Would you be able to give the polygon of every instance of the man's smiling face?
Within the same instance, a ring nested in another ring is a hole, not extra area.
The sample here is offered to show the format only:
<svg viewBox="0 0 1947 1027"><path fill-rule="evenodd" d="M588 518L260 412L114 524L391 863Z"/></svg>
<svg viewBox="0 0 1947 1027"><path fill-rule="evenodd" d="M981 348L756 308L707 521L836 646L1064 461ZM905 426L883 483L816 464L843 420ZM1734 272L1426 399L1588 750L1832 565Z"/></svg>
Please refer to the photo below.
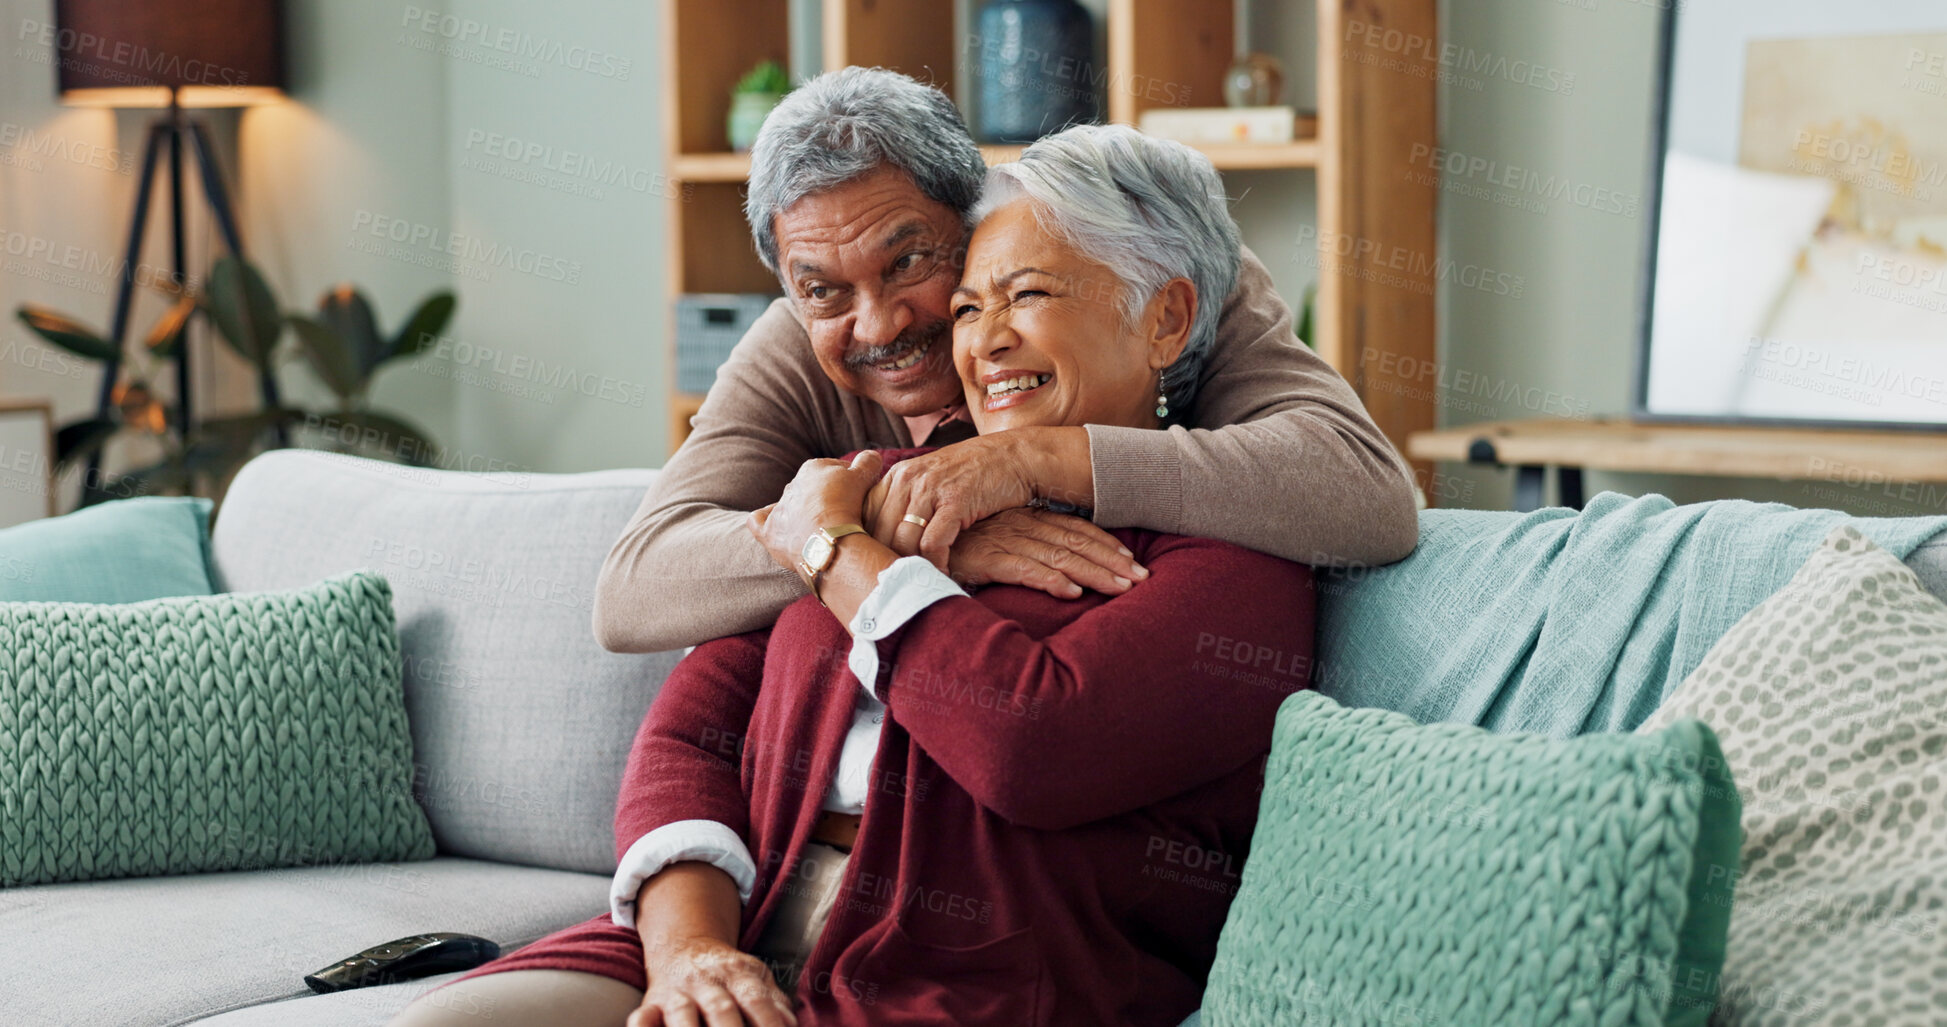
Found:
<svg viewBox="0 0 1947 1027"><path fill-rule="evenodd" d="M806 322L816 358L827 376L841 388L876 402L896 416L919 416L945 407L961 399L962 388L954 367L947 305L959 278L965 228L959 213L926 197L907 173L887 166L846 184L805 197L774 217L780 273L787 290Z"/></svg>

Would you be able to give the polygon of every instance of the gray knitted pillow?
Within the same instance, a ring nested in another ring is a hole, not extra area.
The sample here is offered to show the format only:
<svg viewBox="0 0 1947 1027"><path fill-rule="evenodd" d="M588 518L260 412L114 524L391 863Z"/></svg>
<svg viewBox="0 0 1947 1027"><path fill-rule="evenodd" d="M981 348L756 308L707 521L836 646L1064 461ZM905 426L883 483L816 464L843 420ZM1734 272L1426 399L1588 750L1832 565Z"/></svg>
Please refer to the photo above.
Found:
<svg viewBox="0 0 1947 1027"><path fill-rule="evenodd" d="M1736 887L1716 1025L1852 1024L1861 1027L1929 1027L1947 1022L1947 944L1942 933L1947 904L1947 606L1923 589L1913 571L1849 526L1837 528L1789 583L1738 622L1640 730L1649 733L1682 718L1699 718L1714 727L1743 797L1743 875Z"/></svg>
<svg viewBox="0 0 1947 1027"><path fill-rule="evenodd" d="M360 571L292 591L162 599L122 605L25 602L0 603L0 887L65 881L312 864L429 858L435 849L427 821L412 797L413 760L401 689L401 668L389 585L378 575Z"/></svg>

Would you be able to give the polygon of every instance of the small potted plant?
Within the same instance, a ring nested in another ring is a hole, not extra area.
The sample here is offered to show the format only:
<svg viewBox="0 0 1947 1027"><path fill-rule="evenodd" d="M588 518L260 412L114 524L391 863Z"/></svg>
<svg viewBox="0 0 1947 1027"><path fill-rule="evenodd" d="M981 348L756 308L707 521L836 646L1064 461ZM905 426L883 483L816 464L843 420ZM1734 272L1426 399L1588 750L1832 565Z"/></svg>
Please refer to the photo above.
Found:
<svg viewBox="0 0 1947 1027"><path fill-rule="evenodd" d="M789 90L789 82L785 71L777 61L767 59L756 66L738 81L732 92L727 129L732 150L743 152L750 149L766 117Z"/></svg>

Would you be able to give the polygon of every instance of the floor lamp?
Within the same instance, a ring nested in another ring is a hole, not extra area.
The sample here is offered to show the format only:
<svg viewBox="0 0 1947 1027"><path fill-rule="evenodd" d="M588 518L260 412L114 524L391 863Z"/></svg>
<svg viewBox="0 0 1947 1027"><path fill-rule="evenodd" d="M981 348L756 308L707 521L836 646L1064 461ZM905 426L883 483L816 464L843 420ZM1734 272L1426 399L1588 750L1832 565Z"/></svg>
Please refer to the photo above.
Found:
<svg viewBox="0 0 1947 1027"><path fill-rule="evenodd" d="M55 0L57 88L62 103L74 106L163 109L147 128L139 180L109 332L119 354L125 341L155 179L160 165L167 181L173 281L186 283L184 199L186 157L196 164L198 182L230 252L243 256L242 241L207 126L188 112L193 108L246 106L281 99L284 81L281 4L276 0ZM186 435L191 421L191 358L186 345L177 351L176 383L179 427ZM108 415L120 367L118 358L105 365L98 397L98 414ZM279 406L276 383L267 367L260 369L259 387L267 407ZM85 483L99 482L101 453L91 456Z"/></svg>

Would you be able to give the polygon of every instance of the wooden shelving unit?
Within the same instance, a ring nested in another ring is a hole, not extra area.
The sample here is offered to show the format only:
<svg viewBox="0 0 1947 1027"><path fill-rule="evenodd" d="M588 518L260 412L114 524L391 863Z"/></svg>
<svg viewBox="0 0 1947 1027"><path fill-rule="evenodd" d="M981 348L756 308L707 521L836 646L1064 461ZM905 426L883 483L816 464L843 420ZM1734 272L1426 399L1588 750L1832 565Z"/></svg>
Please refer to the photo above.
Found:
<svg viewBox="0 0 1947 1027"><path fill-rule="evenodd" d="M1347 24L1377 24L1429 39L1437 37L1436 0L1316 0L1318 135L1279 146L1203 146L1219 170L1313 172L1317 179L1319 289L1314 318L1314 347L1358 388L1377 422L1403 451L1409 434L1435 426L1435 399L1416 379L1382 380L1381 368L1415 370L1435 360L1435 185L1408 179L1413 145L1435 143L1435 75L1404 73L1382 61L1348 60ZM684 188L671 190L669 254L670 292L776 292L779 286L755 258L740 211L749 156L730 152L724 125L730 87L743 72L766 56L783 61L789 53L787 0L664 0L668 169ZM1110 121L1133 124L1158 96L1188 96L1201 106L1219 102L1222 75L1233 59L1231 5L1227 0L1111 0L1108 11L1107 112ZM825 68L857 64L893 68L951 90L961 46L942 0L823 0L822 17ZM681 444L701 396L671 395L671 445ZM1020 146L983 146L990 164L1017 158ZM1366 254L1403 255L1405 267L1374 263ZM1177 90L1133 89L1132 82L1177 84Z"/></svg>

